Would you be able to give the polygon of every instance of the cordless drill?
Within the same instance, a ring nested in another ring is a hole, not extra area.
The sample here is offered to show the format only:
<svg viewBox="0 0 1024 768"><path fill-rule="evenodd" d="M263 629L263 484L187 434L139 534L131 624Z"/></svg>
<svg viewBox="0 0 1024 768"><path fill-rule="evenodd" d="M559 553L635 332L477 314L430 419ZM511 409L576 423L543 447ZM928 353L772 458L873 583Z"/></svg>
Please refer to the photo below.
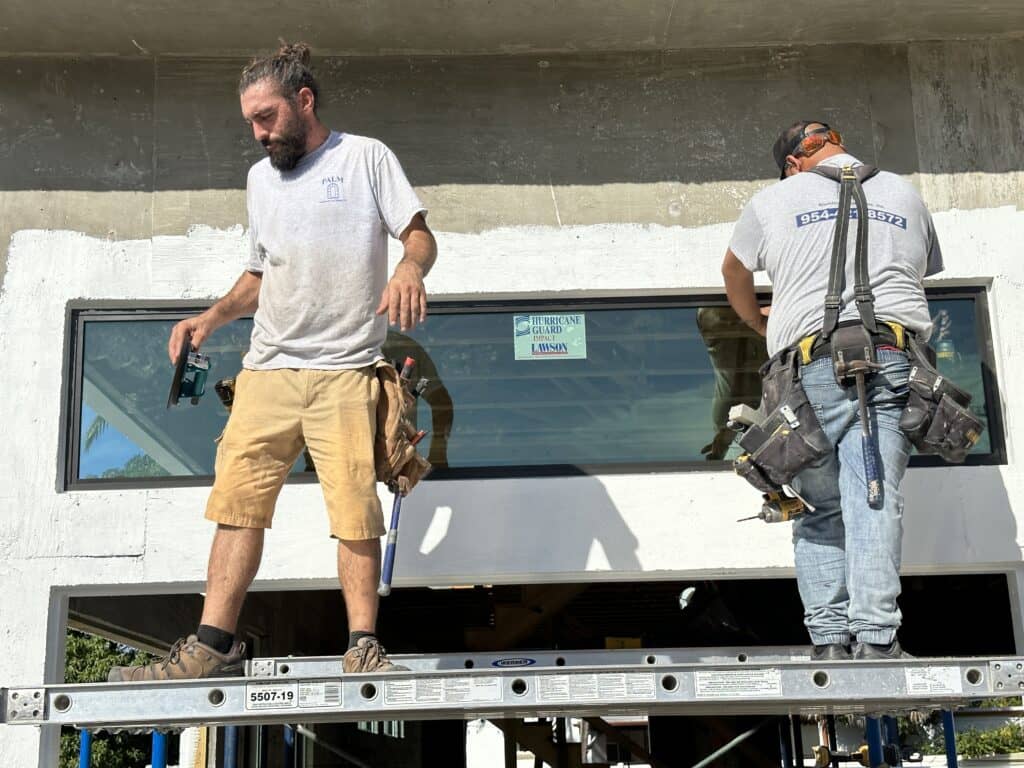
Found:
<svg viewBox="0 0 1024 768"><path fill-rule="evenodd" d="M791 521L808 511L815 509L789 486L768 487L771 483L765 478L765 484L761 485L763 501L761 511L756 515L743 518L737 521L759 519L769 523ZM762 423L759 413L745 404L732 406L729 413L728 427L736 431L743 431L748 428ZM734 466L739 474L743 475L746 471L754 469L749 454L744 454L734 462Z"/></svg>
<svg viewBox="0 0 1024 768"><path fill-rule="evenodd" d="M760 512L756 515L739 519L738 521L744 521L758 519L770 523L790 521L803 514L807 509L804 502L798 497L791 497L781 491L771 491L763 494L763 503Z"/></svg>

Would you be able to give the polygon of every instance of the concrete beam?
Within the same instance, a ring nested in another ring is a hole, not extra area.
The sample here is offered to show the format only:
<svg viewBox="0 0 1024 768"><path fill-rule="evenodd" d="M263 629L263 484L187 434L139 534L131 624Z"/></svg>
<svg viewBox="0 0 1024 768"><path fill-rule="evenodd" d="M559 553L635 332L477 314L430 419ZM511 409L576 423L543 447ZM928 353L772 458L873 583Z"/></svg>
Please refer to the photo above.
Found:
<svg viewBox="0 0 1024 768"><path fill-rule="evenodd" d="M0 50L17 53L197 55L216 56L249 55L257 49L274 46L278 37L307 40L321 51L344 55L375 56L392 53L444 55L629 50L647 51L732 46L899 41L1012 35L1024 29L1024 7L1016 0L994 0L981 4L965 0L909 0L896 4L882 0L852 0L825 12L816 0L792 0L784 6L740 0L641 0L527 0L499 5L481 0L376 0L371 4L345 0L309 0L298 14L293 8L266 0L254 0L242 9L226 0L155 0L145 3L112 3L100 6L57 0L9 0L0 34Z"/></svg>

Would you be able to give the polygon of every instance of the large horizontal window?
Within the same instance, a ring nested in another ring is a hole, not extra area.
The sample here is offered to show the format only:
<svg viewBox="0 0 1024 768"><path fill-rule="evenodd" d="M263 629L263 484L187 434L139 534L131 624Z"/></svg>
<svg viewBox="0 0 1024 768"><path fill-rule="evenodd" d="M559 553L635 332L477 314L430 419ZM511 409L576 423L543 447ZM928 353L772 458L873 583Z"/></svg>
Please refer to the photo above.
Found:
<svg viewBox="0 0 1024 768"><path fill-rule="evenodd" d="M426 325L406 334L389 333L384 352L391 359L416 358L419 375L431 380L418 405L418 425L429 433L419 448L437 468L433 478L724 468L737 451L725 422L730 405L759 403L759 367L766 357L764 342L745 327L720 297L699 300L593 300L568 303L448 304L435 305ZM201 350L212 358L206 394L195 406L184 400L175 408L165 407L173 370L167 358L167 340L172 324L196 310L73 308L71 318L73 360L67 423L65 486L210 482L218 438L228 416L213 390L214 381L236 375L249 339L251 320L240 320L215 332ZM973 408L989 425L969 463L1002 462L1003 446L989 356L987 316L983 291L963 291L931 296L940 369L974 394ZM292 471L297 478L314 479L308 461L301 455Z"/></svg>

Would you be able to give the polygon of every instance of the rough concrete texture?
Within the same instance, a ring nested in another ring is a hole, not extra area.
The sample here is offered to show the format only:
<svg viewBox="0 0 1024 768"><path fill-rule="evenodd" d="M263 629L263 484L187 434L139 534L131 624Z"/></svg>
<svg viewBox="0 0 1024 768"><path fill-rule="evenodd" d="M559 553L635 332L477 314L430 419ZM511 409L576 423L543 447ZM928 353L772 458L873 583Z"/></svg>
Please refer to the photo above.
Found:
<svg viewBox="0 0 1024 768"><path fill-rule="evenodd" d="M1024 41L692 51L687 53L451 58L324 59L317 62L323 84L323 115L332 125L380 137L395 148L432 210L431 223L447 231L477 232L501 226L627 222L696 226L733 220L750 193L774 176L767 150L778 127L798 115L820 115L841 126L857 153L897 172L941 172L941 177L920 180L930 203L939 207L986 207L1018 200L1022 149L1005 139L1022 120L1021 96L1013 87L1024 69ZM183 233L196 224L224 227L245 222L241 192L247 166L261 156L237 112L236 79L242 60L1 58L0 153L5 169L0 179L0 280L10 233L25 228L68 229L102 237L130 238Z"/></svg>
<svg viewBox="0 0 1024 768"><path fill-rule="evenodd" d="M339 54L374 56L389 54L526 53L560 51L657 50L707 47L941 39L1015 34L1024 31L1024 7L1016 0L904 0L898 4L881 0L850 0L841 5L824 7L814 0L792 0L784 5L736 0L696 3L677 0L525 0L506 4L479 0L380 0L370 3L347 0L310 0L297 9L267 0L254 0L243 7L221 0L211 2L155 0L146 3L78 4L60 0L8 0L0 37L0 50L22 53L245 55L255 48L274 45L278 37L307 40L319 48Z"/></svg>
<svg viewBox="0 0 1024 768"><path fill-rule="evenodd" d="M943 42L916 45L911 48L909 57L920 167L923 172L949 174L964 172L1004 173L1024 170L1024 68L1024 41L1006 42L987 41L971 45Z"/></svg>
<svg viewBox="0 0 1024 768"><path fill-rule="evenodd" d="M647 55L528 57L473 57L453 59L324 59L317 63L322 85L322 116L331 125L381 138L398 153L415 184L556 185L647 184L671 181L698 183L771 178L774 168L767 150L778 130L796 115L816 114L840 124L863 152L899 172L916 171L911 92L904 47L821 46L801 49L752 49ZM148 82L123 87L136 102L114 102L106 83L133 78L149 64L103 60L65 62L52 60L0 60L14 79L3 104L16 119L0 124L0 151L7 163L0 185L7 190L175 190L243 187L247 167L263 155L239 115L236 86L241 61L161 59ZM48 67L61 67L63 83L91 83L91 88L53 88L44 74ZM129 155L136 174L113 173ZM82 114L109 118L85 121Z"/></svg>
<svg viewBox="0 0 1024 768"><path fill-rule="evenodd" d="M6 170L0 178L1 189L146 190L152 189L153 107L154 62L150 60L19 58L0 58L0 113L3 117L0 133L0 161Z"/></svg>
<svg viewBox="0 0 1024 768"><path fill-rule="evenodd" d="M778 128L796 116L821 116L842 128L854 152L900 173L925 172L919 183L936 209L992 206L1018 201L1024 150L1008 137L1019 136L1024 108L1018 84L1024 70L1024 40L968 43L711 50L650 54L355 59L330 57L319 61L324 119L334 126L379 137L393 147L432 210L431 224L450 232L478 232L508 226L629 222L692 226L732 221L751 193L775 175L767 150ZM0 59L0 161L0 282L10 234L24 228L67 229L101 237L128 238L180 234L197 224L224 227L245 223L243 188L247 166L262 155L237 112L236 79L243 60L181 59L13 58Z"/></svg>

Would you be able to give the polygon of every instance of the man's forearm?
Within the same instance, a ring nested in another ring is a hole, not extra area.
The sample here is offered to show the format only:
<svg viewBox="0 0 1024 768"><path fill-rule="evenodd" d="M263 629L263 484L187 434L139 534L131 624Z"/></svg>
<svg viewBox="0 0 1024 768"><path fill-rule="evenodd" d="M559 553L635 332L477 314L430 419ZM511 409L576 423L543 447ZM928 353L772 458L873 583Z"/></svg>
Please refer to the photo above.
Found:
<svg viewBox="0 0 1024 768"><path fill-rule="evenodd" d="M431 232L427 228L412 230L404 240L404 256L395 269L405 266L416 268L422 277L426 276L435 262L437 254L436 242Z"/></svg>
<svg viewBox="0 0 1024 768"><path fill-rule="evenodd" d="M765 335L766 327L766 319L761 312L754 285L753 274L743 266L730 251L723 265L722 271L727 295L730 304L744 323L761 335Z"/></svg>
<svg viewBox="0 0 1024 768"><path fill-rule="evenodd" d="M212 306L204 313L208 322L216 327L222 326L240 317L254 313L258 306L258 299L262 278L260 274L246 271L242 274L229 292Z"/></svg>

